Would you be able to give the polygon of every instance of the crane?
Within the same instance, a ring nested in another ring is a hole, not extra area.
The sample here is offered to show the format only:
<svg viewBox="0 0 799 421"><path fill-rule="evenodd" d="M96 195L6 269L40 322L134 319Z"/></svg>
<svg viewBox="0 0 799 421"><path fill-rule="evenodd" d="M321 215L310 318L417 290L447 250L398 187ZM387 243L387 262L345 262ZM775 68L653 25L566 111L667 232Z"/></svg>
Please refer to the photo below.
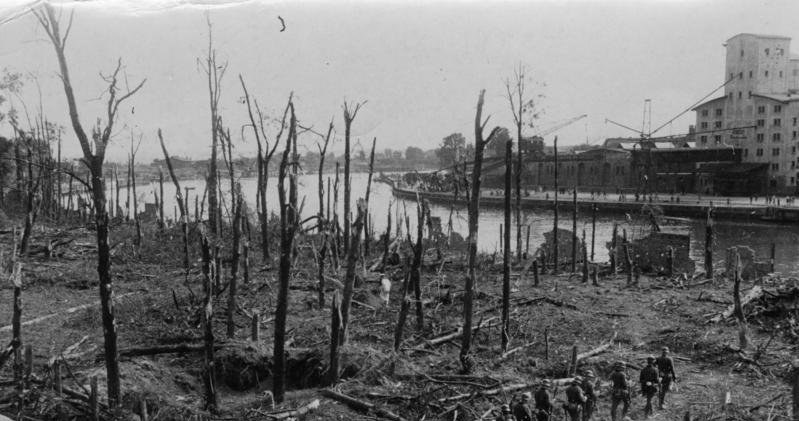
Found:
<svg viewBox="0 0 799 421"><path fill-rule="evenodd" d="M587 114L583 114L578 116L568 119L553 126L534 134L534 137L543 137L563 128L576 122L582 119L587 117Z"/></svg>

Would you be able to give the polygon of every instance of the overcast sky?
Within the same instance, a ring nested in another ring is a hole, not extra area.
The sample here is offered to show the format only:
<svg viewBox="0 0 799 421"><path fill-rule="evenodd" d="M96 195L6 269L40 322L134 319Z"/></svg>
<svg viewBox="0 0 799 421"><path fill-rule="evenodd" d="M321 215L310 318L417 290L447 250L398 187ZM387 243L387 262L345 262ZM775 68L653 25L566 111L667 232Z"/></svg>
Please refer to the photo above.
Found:
<svg viewBox="0 0 799 421"><path fill-rule="evenodd" d="M475 105L480 89L487 89L485 112L492 115L491 125L513 126L503 83L519 63L525 64L538 87L530 86L544 112L537 124L542 129L582 113L590 117L557 132L561 144L595 143L612 136L636 136L633 132L605 123L606 117L640 129L644 98L652 99L652 128L661 125L719 86L724 79L724 41L740 32L767 33L799 38L799 1L624 1L448 2L296 2L246 1L224 5L206 0L63 2L63 6L76 12L66 52L83 123L88 129L103 112L104 103L96 99L106 87L98 72L111 72L118 57L122 57L130 84L147 77L145 88L123 107L108 160L123 160L128 150L131 130L145 137L138 157L144 162L158 157L156 130L162 128L172 154L201 159L209 154L209 116L207 82L196 58L205 56L208 40L205 12L209 9L217 55L229 64L223 87L221 113L238 141L246 116L237 74L243 74L251 92L271 115L278 115L293 90L299 119L323 131L331 117L343 136L342 101L368 101L354 123L353 134L365 145L377 136L379 150L419 146L429 150L451 132L461 132L472 142ZM68 127L63 145L68 156L77 156L80 152L68 121L66 102L56 74L57 64L53 49L31 14L11 19L26 2L15 0L0 2L0 67L37 76L41 87L45 116ZM664 135L685 133L695 117L690 111L658 133ZM30 110L40 102L33 80L23 95ZM255 149L251 142L237 145L237 154L248 155ZM10 128L3 124L0 135L10 135ZM278 15L284 19L287 28L282 33ZM301 139L310 148L313 137Z"/></svg>

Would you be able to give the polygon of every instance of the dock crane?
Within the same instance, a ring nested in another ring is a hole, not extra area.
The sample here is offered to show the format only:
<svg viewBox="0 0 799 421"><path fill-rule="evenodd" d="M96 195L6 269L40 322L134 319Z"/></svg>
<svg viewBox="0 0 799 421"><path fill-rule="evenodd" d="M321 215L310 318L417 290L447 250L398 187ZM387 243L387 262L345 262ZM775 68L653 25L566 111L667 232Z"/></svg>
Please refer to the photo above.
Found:
<svg viewBox="0 0 799 421"><path fill-rule="evenodd" d="M572 124L582 119L587 117L587 114L581 114L583 115L576 116L556 124L544 130L538 132L533 135L533 137L543 137Z"/></svg>

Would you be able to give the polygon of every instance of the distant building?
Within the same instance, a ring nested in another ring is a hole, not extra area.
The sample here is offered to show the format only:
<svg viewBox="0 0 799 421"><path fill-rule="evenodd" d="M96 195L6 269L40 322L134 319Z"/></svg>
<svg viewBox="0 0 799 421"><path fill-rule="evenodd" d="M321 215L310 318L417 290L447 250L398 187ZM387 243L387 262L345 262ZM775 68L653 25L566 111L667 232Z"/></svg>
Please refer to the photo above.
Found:
<svg viewBox="0 0 799 421"><path fill-rule="evenodd" d="M696 141L699 148L733 147L741 149L743 163L759 164L766 172L763 183L758 190L765 193L796 193L799 185L799 175L797 167L797 152L799 108L799 56L790 53L790 38L782 36L747 34L737 34L725 43L726 55L724 95L705 102L694 108L696 112ZM752 171L761 171L757 165L748 165Z"/></svg>

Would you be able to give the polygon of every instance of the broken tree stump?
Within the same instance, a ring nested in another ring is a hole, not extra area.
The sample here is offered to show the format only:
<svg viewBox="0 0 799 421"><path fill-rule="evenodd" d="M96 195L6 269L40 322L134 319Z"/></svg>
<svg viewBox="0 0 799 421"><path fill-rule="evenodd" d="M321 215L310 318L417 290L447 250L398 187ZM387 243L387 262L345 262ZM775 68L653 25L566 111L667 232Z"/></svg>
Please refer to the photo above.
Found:
<svg viewBox="0 0 799 421"><path fill-rule="evenodd" d="M320 394L325 397L344 404L353 409L360 412L373 413L378 417L394 421L406 421L402 417L386 409L367 401L362 400L328 389L321 389Z"/></svg>

